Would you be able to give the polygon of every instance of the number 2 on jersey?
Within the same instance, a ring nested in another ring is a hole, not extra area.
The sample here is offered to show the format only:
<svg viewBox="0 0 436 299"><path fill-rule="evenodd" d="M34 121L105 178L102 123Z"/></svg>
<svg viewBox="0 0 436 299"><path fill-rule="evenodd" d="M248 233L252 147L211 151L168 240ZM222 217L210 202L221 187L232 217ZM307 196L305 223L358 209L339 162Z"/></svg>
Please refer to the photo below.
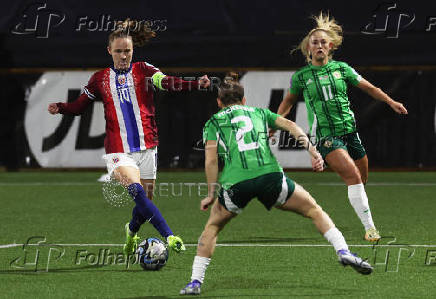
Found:
<svg viewBox="0 0 436 299"><path fill-rule="evenodd" d="M231 123L234 124L234 123L243 122L244 126L238 128L237 132L235 137L237 142L239 151L241 152L249 150L251 150L259 148L259 146L258 142L245 143L244 138L245 134L250 132L253 128L253 124L250 118L246 116L238 116L231 119Z"/></svg>

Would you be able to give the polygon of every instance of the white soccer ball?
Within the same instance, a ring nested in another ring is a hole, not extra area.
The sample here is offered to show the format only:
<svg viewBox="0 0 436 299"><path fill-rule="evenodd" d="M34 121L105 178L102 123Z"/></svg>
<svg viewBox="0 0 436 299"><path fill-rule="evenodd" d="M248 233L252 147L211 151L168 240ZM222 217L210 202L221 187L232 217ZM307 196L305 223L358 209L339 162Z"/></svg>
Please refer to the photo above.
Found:
<svg viewBox="0 0 436 299"><path fill-rule="evenodd" d="M141 266L144 270L158 270L162 268L167 263L169 253L166 244L158 238L148 238L140 243L137 249L136 253L138 254L139 262Z"/></svg>

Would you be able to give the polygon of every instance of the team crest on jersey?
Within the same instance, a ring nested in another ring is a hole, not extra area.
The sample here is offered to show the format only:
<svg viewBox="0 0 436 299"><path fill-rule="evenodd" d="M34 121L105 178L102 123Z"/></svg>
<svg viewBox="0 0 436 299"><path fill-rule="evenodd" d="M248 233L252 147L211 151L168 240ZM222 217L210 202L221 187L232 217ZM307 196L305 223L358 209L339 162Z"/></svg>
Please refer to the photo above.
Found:
<svg viewBox="0 0 436 299"><path fill-rule="evenodd" d="M120 85L124 85L126 82L126 76L124 75L119 75L118 78L118 82Z"/></svg>
<svg viewBox="0 0 436 299"><path fill-rule="evenodd" d="M114 165L115 164L119 162L119 158L118 157L114 157L113 160Z"/></svg>
<svg viewBox="0 0 436 299"><path fill-rule="evenodd" d="M323 145L325 146L323 147L330 148L332 145L332 141L330 140L326 140Z"/></svg>
<svg viewBox="0 0 436 299"><path fill-rule="evenodd" d="M340 79L341 77L341 73L339 71L335 71L334 73L333 71L333 75L336 79Z"/></svg>

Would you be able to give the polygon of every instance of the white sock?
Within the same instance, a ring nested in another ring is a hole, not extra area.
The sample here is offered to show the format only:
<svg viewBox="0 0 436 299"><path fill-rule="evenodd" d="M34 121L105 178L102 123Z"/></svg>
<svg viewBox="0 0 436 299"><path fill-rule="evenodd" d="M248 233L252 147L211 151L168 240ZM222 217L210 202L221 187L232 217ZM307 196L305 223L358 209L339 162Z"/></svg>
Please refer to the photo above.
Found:
<svg viewBox="0 0 436 299"><path fill-rule="evenodd" d="M334 227L330 229L324 234L325 239L331 244L332 244L336 252L339 250L348 250L348 246L341 232L335 227Z"/></svg>
<svg viewBox="0 0 436 299"><path fill-rule="evenodd" d="M365 191L363 183L348 186L348 194L349 200L355 211L362 223L366 230L371 228L375 228L368 202L368 198Z"/></svg>
<svg viewBox="0 0 436 299"><path fill-rule="evenodd" d="M198 256L195 256L192 268L192 272L191 281L196 280L201 281L199 282L203 283L205 275L206 270L209 264L210 264L211 258L202 257Z"/></svg>

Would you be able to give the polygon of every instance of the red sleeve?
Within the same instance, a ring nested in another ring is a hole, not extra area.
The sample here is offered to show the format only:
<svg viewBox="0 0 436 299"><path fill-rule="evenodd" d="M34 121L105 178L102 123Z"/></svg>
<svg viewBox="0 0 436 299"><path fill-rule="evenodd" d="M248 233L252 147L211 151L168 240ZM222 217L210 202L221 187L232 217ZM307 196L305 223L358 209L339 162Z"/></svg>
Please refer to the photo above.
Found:
<svg viewBox="0 0 436 299"><path fill-rule="evenodd" d="M98 95L97 80L96 78L98 73L95 73L90 79L87 84L84 88L83 92L78 99L72 102L64 103L56 103L59 109L59 113L64 114L75 115L79 115L83 113L86 109Z"/></svg>
<svg viewBox="0 0 436 299"><path fill-rule="evenodd" d="M56 103L58 108L59 108L59 113L63 114L72 115L79 115L83 113L92 101L85 93L82 93L77 100L73 101L74 102L64 103L60 102Z"/></svg>
<svg viewBox="0 0 436 299"><path fill-rule="evenodd" d="M199 84L198 80L196 81L186 81L181 79L177 77L170 76L166 76L162 81L162 87L167 90L172 91L176 91L189 90L187 91L194 90L198 90L199 88Z"/></svg>

